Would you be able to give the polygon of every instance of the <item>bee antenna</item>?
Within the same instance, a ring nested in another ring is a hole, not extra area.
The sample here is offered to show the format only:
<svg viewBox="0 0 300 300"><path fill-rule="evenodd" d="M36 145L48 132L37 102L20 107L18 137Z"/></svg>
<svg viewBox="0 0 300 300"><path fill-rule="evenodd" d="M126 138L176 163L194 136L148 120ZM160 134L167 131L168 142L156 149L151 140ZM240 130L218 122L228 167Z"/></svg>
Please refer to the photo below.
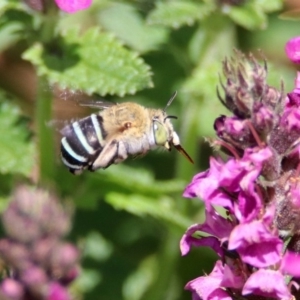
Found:
<svg viewBox="0 0 300 300"><path fill-rule="evenodd" d="M165 107L163 111L165 112L166 110L171 104L175 98L177 94L177 91L175 91L172 95Z"/></svg>
<svg viewBox="0 0 300 300"><path fill-rule="evenodd" d="M172 119L178 119L178 117L177 116L169 115L171 116L167 116L164 118L164 122L167 121L165 120L169 118Z"/></svg>

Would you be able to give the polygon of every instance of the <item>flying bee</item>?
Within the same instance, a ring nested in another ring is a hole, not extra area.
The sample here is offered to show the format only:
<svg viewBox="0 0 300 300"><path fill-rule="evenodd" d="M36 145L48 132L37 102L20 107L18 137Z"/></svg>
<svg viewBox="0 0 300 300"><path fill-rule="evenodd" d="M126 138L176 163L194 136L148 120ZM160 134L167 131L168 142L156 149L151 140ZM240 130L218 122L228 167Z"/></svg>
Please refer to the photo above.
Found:
<svg viewBox="0 0 300 300"><path fill-rule="evenodd" d="M169 150L173 147L186 157L193 164L193 160L181 146L179 138L177 134L174 130L170 118L178 119L174 116L167 116L166 109L173 101L177 93L175 92L168 102L164 110L147 108L132 102L127 102L120 104L98 102L82 104L88 106L100 109L100 111L66 126L61 131L63 137L61 140L61 157L63 162L73 174L80 174L86 169L90 171L94 171L101 168L105 169L112 164L117 164L125 160L129 156L137 156L144 155L151 149L161 146Z"/></svg>

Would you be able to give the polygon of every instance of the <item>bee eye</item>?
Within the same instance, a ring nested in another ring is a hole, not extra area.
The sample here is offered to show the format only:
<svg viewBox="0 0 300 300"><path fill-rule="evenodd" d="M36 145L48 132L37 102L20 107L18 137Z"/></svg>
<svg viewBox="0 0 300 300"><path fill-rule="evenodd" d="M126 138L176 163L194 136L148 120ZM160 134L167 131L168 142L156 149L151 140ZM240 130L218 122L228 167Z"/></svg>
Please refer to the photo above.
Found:
<svg viewBox="0 0 300 300"><path fill-rule="evenodd" d="M155 141L156 145L162 145L162 146L167 142L168 138L168 133L164 125L159 122L154 120L153 123L153 128Z"/></svg>

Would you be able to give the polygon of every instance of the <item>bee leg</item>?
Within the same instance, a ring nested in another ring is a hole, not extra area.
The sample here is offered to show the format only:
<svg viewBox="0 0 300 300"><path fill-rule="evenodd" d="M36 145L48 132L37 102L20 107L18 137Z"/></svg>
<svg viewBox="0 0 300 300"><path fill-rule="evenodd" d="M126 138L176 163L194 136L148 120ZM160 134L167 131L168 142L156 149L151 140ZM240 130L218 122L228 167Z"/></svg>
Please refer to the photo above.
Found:
<svg viewBox="0 0 300 300"><path fill-rule="evenodd" d="M93 171L100 168L106 168L110 166L110 165L114 163L116 164L121 162L127 158L127 150L125 144L116 140L112 140L111 142L106 145L90 167L90 170Z"/></svg>
<svg viewBox="0 0 300 300"><path fill-rule="evenodd" d="M128 157L127 150L126 146L125 146L124 142L120 141L118 144L118 149L117 154L112 163L117 164L123 161Z"/></svg>

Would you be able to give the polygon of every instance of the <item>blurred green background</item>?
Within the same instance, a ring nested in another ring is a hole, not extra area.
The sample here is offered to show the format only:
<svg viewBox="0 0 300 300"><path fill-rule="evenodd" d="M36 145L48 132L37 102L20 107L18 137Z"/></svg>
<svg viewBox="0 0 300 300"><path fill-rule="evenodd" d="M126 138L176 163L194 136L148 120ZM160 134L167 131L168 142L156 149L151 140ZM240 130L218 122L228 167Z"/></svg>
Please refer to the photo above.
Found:
<svg viewBox="0 0 300 300"><path fill-rule="evenodd" d="M95 0L89 9L70 15L59 11L51 1L44 1L45 11L36 11L38 1L26 1L0 0L0 135L0 188L1 210L6 207L13 189L18 183L25 182L52 190L74 205L74 223L70 239L79 245L82 251L82 274L72 287L76 299L175 300L191 299L191 294L183 288L188 281L209 272L217 256L208 249L193 249L185 258L180 255L179 240L189 225L204 222L200 199L184 199L181 194L194 175L207 169L210 155L214 155L205 139L215 137L213 126L215 118L226 112L218 100L216 92L224 58L234 56L234 49L239 49L246 53L251 52L261 59L267 58L270 85L280 88L283 81L285 92L292 90L296 68L290 64L284 53L284 45L288 39L300 33L297 18L298 1L260 0L152 1L148 0L128 1L115 1ZM194 166L176 151L169 153L159 150L153 151L141 159L132 160L92 173L87 172L75 177L60 163L59 146L60 135L55 125L67 120L73 120L89 115L92 111L78 105L78 101L89 99L104 99L116 102L134 101L147 107L164 108L170 96L176 89L178 96L168 109L168 114L179 116L173 123L181 139L181 144L195 161Z"/></svg>

